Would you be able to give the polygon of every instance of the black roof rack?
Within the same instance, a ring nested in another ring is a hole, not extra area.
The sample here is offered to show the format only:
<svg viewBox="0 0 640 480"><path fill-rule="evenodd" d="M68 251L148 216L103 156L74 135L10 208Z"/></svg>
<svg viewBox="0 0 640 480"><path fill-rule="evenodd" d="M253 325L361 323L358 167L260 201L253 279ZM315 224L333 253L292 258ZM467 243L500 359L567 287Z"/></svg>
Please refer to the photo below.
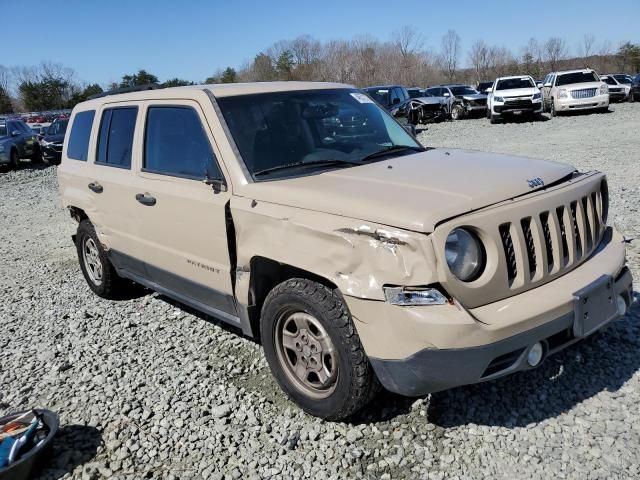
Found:
<svg viewBox="0 0 640 480"><path fill-rule="evenodd" d="M114 89L104 92L90 96L88 99L89 100L100 98L112 95L142 91L160 89L164 88L163 86L157 83L151 83L149 84L140 85L134 86Z"/></svg>

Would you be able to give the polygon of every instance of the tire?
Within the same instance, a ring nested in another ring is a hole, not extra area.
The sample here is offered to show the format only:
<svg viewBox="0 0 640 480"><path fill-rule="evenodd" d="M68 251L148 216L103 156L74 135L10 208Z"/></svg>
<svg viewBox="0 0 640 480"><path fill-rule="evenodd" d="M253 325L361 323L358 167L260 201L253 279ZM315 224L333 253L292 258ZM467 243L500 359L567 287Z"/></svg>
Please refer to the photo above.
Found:
<svg viewBox="0 0 640 480"><path fill-rule="evenodd" d="M598 113L605 114L609 112L609 106L605 107L603 107L598 109Z"/></svg>
<svg viewBox="0 0 640 480"><path fill-rule="evenodd" d="M20 158L17 150L15 148L11 150L10 155L10 167L17 170L20 166Z"/></svg>
<svg viewBox="0 0 640 480"><path fill-rule="evenodd" d="M630 92L629 97L628 99L629 103L634 103L635 101L635 96L633 92Z"/></svg>
<svg viewBox="0 0 640 480"><path fill-rule="evenodd" d="M32 163L42 163L43 159L40 147L36 146L32 155L31 158Z"/></svg>
<svg viewBox="0 0 640 480"><path fill-rule="evenodd" d="M287 396L309 414L332 421L345 419L364 407L379 389L379 384L360 341L350 314L339 292L311 280L297 278L288 280L276 286L268 295L263 306L261 316L261 339L267 361L275 378ZM334 354L324 354L330 351Z"/></svg>
<svg viewBox="0 0 640 480"><path fill-rule="evenodd" d="M460 105L454 105L451 110L451 116L452 120L460 120L464 118L464 108Z"/></svg>
<svg viewBox="0 0 640 480"><path fill-rule="evenodd" d="M108 259L105 251L96 234L94 227L89 220L82 220L78 226L76 238L76 245L78 257L82 272L87 283L93 292L102 298L111 299L115 299L120 298L124 281L115 271L114 267Z"/></svg>
<svg viewBox="0 0 640 480"><path fill-rule="evenodd" d="M553 98L552 98L550 103L549 110L551 118L553 118L557 116L557 113L555 107L555 102Z"/></svg>
<svg viewBox="0 0 640 480"><path fill-rule="evenodd" d="M491 125L498 123L499 119L500 121L500 117L501 116L497 115L490 114L490 124L493 124Z"/></svg>

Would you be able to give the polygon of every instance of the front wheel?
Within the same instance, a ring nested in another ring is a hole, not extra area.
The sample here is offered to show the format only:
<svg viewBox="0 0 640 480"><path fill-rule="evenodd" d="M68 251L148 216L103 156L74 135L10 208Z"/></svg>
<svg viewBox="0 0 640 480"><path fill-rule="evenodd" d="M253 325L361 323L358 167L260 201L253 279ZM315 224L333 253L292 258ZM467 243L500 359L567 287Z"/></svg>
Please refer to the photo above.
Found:
<svg viewBox="0 0 640 480"><path fill-rule="evenodd" d="M628 100L630 103L634 103L635 101L635 97L633 92L630 92L629 95Z"/></svg>
<svg viewBox="0 0 640 480"><path fill-rule="evenodd" d="M20 165L20 157L17 150L14 148L10 153L10 166L14 169L18 169Z"/></svg>
<svg viewBox="0 0 640 480"><path fill-rule="evenodd" d="M555 107L555 103L554 99L551 99L549 110L550 112L550 116L553 118L557 116L557 113Z"/></svg>
<svg viewBox="0 0 640 480"><path fill-rule="evenodd" d="M490 119L490 124L496 124L500 120L500 116L498 115L491 114L489 115Z"/></svg>
<svg viewBox="0 0 640 480"><path fill-rule="evenodd" d="M377 389L378 383L355 328L352 318L340 294L336 291L314 281L303 279L290 279L276 286L269 294L262 308L261 322L261 339L267 361L275 378L286 395L309 414L330 420L342 420L352 415L366 405Z"/></svg>
<svg viewBox="0 0 640 480"><path fill-rule="evenodd" d="M464 116L464 108L460 105L454 105L452 108L451 112L451 116L452 120L459 120L463 118Z"/></svg>

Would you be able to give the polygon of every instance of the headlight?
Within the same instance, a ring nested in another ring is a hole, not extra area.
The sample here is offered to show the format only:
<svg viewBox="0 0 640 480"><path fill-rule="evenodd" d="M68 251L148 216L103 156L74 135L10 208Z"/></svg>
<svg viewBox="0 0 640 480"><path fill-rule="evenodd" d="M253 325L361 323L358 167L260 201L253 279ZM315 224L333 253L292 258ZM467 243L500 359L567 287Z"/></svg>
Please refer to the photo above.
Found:
<svg viewBox="0 0 640 480"><path fill-rule="evenodd" d="M495 98L494 96L494 101L497 102L502 103L504 102L504 98L502 97L496 96Z"/></svg>
<svg viewBox="0 0 640 480"><path fill-rule="evenodd" d="M448 302L446 297L439 291L433 288L407 287L383 287L384 294L387 302L394 305L408 306L429 305L442 305Z"/></svg>
<svg viewBox="0 0 640 480"><path fill-rule="evenodd" d="M541 99L541 93L535 93L532 98L534 100Z"/></svg>
<svg viewBox="0 0 640 480"><path fill-rule="evenodd" d="M558 92L558 98L568 98L568 93L566 89L560 89Z"/></svg>
<svg viewBox="0 0 640 480"><path fill-rule="evenodd" d="M481 274L484 268L485 258L483 246L478 238L474 234L467 230L462 228L455 228L449 235L446 240L445 249L445 255L448 266L452 273L459 279L466 282L474 280Z"/></svg>
<svg viewBox="0 0 640 480"><path fill-rule="evenodd" d="M603 95L608 94L608 86L606 84L602 84L600 88L600 94Z"/></svg>
<svg viewBox="0 0 640 480"><path fill-rule="evenodd" d="M48 146L49 144L50 143L43 139L40 142L42 147L43 146Z"/></svg>

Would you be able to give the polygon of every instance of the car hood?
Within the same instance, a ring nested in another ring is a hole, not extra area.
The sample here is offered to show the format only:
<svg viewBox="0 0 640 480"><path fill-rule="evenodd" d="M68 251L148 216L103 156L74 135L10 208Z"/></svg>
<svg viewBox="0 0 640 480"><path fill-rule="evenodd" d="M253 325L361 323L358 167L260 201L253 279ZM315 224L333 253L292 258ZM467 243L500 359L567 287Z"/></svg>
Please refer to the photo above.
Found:
<svg viewBox="0 0 640 480"><path fill-rule="evenodd" d="M418 97L411 100L414 100L419 101L425 104L441 104L445 102L446 101L446 97Z"/></svg>
<svg viewBox="0 0 640 480"><path fill-rule="evenodd" d="M531 96L537 93L540 93L539 89L534 87L528 88L513 89L503 90L499 90L493 93L496 96L502 97L525 96Z"/></svg>
<svg viewBox="0 0 640 480"><path fill-rule="evenodd" d="M427 151L355 167L332 171L298 178L248 184L237 188L237 194L261 201L318 211L410 230L428 233L444 220L533 191L527 180L540 179L547 185L559 180L575 171L573 167L565 164L506 155L463 150L432 149Z"/></svg>
<svg viewBox="0 0 640 480"><path fill-rule="evenodd" d="M579 83L563 85L557 86L558 89L565 89L569 90L582 89L597 88L601 88L599 87L605 83L603 82L582 82L584 83Z"/></svg>
<svg viewBox="0 0 640 480"><path fill-rule="evenodd" d="M466 100L482 100L487 99L487 95L485 94L479 93L477 94L470 94L460 95L456 96L459 98L463 98Z"/></svg>
<svg viewBox="0 0 640 480"><path fill-rule="evenodd" d="M64 134L58 134L56 135L47 135L43 137L43 140L50 143L55 143L62 142L64 139Z"/></svg>

